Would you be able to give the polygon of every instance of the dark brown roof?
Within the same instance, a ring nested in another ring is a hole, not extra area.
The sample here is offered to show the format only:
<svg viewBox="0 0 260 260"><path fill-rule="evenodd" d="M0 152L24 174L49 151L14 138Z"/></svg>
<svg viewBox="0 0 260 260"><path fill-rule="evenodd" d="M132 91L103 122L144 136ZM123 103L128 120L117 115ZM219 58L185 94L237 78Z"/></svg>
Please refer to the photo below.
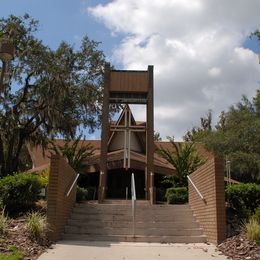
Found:
<svg viewBox="0 0 260 260"><path fill-rule="evenodd" d="M33 166L36 167L42 166L42 165L50 163L50 161L51 151L47 149L43 152L42 146L41 148L40 146L32 147L28 146L28 149L33 162ZM81 145L84 141L85 145L89 144L95 149L94 151L94 155L99 154L100 154L100 140L87 140L83 141L83 140L79 142L79 145ZM62 145L64 144L64 140L62 139L57 139L53 142L58 145Z"/></svg>
<svg viewBox="0 0 260 260"><path fill-rule="evenodd" d="M154 163L155 171L156 173L165 174L172 174L174 171L174 167L164 159L159 156L156 153L154 156ZM124 151L122 150L116 150L118 151L109 152L107 162L108 160L108 169L119 168L123 168L123 159ZM146 156L142 154L135 152L131 151L130 157L131 161L131 168L135 168L142 170L146 169L145 168L146 160ZM99 171L100 158L100 154L88 158L90 159L85 162L85 168L86 172L95 172Z"/></svg>
<svg viewBox="0 0 260 260"><path fill-rule="evenodd" d="M35 168L30 171L40 171L50 166L50 152L47 148L44 155L41 148L42 147L38 147L30 148L30 154ZM86 140L84 141L80 141L80 146L82 142L92 145L94 149L95 147L94 155L85 162L86 168L86 172L94 172L99 171L100 153L100 148L101 144L100 140ZM174 170L173 166L164 159L155 153L154 156L154 160L155 172L165 174L172 174ZM108 152L108 167L112 169L114 167L123 167L123 150L117 150L119 151ZM143 170L145 166L145 155L135 152L131 151L131 167L135 166ZM204 148L202 144L196 144L197 151L206 160L214 156ZM166 149L172 149L170 142L160 141L162 142L155 142L155 146L158 148L162 147ZM54 142L59 145L64 144L64 140L58 139Z"/></svg>
<svg viewBox="0 0 260 260"><path fill-rule="evenodd" d="M195 143L195 147L198 153L203 159L207 160L212 158L213 156L213 154L206 149L203 145L204 144L199 143ZM156 140L155 145L158 149L161 148L172 150L172 146L170 142L168 141L157 141ZM186 142L174 142L177 143L183 144Z"/></svg>

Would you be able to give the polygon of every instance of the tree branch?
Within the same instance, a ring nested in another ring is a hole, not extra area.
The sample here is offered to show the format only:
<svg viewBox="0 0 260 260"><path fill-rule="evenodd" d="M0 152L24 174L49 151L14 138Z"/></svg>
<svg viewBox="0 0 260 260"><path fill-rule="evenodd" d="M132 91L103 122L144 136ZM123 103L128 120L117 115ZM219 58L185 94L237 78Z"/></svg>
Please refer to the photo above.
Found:
<svg viewBox="0 0 260 260"><path fill-rule="evenodd" d="M25 80L25 85L24 87L22 96L20 100L17 104L14 105L13 109L16 110L17 110L18 106L20 106L21 103L25 101L26 95L27 97L29 87L33 86L29 84L30 79L33 74L33 72L32 72L28 74Z"/></svg>

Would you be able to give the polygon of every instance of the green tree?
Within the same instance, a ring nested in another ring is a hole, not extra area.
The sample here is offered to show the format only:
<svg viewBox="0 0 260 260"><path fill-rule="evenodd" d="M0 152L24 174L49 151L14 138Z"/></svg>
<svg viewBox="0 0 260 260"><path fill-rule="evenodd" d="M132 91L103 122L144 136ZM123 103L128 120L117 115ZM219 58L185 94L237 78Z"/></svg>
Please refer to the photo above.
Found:
<svg viewBox="0 0 260 260"><path fill-rule="evenodd" d="M10 79L4 86L4 91L0 93L0 163L1 171L0 176L11 174L19 169L19 159L22 151L28 143L34 145L39 144L46 148L49 139L57 136L74 137L79 126L88 128L90 132L100 124L104 61L103 51L98 50L98 43L84 37L78 50L66 42L61 42L56 50L52 50L36 37L39 23L26 14L22 17L12 16L0 19L0 27L1 37L11 37L16 50L14 59L9 64L4 64L8 69Z"/></svg>
<svg viewBox="0 0 260 260"><path fill-rule="evenodd" d="M250 37L252 38L255 37L259 40L257 41L260 41L260 32L258 29L256 30L252 33L251 33Z"/></svg>
<svg viewBox="0 0 260 260"><path fill-rule="evenodd" d="M159 132L155 131L154 132L154 141L162 141L162 139Z"/></svg>
<svg viewBox="0 0 260 260"><path fill-rule="evenodd" d="M187 176L193 172L199 167L206 162L200 157L196 151L195 144L192 142L178 143L174 142L174 137L167 137L171 144L171 149L164 148L161 146L157 152L165 159L171 164L175 167L175 172L173 175L165 177L165 181L171 183L175 187L187 187Z"/></svg>
<svg viewBox="0 0 260 260"><path fill-rule="evenodd" d="M194 127L185 134L183 138L185 142L194 142L194 141L202 139L203 137L208 135L212 130L212 112L213 111L209 110L205 117L201 117L200 120L200 127Z"/></svg>
<svg viewBox="0 0 260 260"><path fill-rule="evenodd" d="M193 134L193 140L202 142L208 150L212 151L216 154L225 158L231 161L231 174L233 178L243 182L259 182L260 178L259 176L260 170L260 90L257 90L256 95L251 101L245 96L242 97L241 101L235 105L231 106L229 110L220 114L218 123L212 131L204 132L204 135Z"/></svg>
<svg viewBox="0 0 260 260"><path fill-rule="evenodd" d="M64 140L64 144L60 145L60 144L55 143L55 141L51 141L51 145L52 145L50 149L54 154L59 154L68 159L69 164L77 173L81 173L84 167L84 161L88 159L92 154L93 156L94 148L88 143L86 143L85 139L81 139L82 135L80 135L74 140L68 139Z"/></svg>

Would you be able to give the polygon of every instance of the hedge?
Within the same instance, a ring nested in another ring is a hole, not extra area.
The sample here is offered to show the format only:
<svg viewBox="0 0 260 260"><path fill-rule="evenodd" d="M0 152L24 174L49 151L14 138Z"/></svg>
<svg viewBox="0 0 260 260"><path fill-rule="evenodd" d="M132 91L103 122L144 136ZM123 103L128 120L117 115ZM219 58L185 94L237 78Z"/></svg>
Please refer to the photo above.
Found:
<svg viewBox="0 0 260 260"><path fill-rule="evenodd" d="M96 198L96 196L95 191L96 193L96 188L94 187L85 187L87 188L77 186L76 199L77 202L80 202L86 200L93 200L94 198L94 194Z"/></svg>
<svg viewBox="0 0 260 260"><path fill-rule="evenodd" d="M239 217L242 218L247 218L251 215L255 213L256 208L260 205L260 185L258 184L253 183L249 183L247 184L234 184L236 185L227 186L226 191L226 200L230 205L231 207L237 211Z"/></svg>
<svg viewBox="0 0 260 260"><path fill-rule="evenodd" d="M166 192L165 196L167 200L167 203L172 204L183 204L188 202L188 191L186 187L177 187L175 188L168 188Z"/></svg>
<svg viewBox="0 0 260 260"><path fill-rule="evenodd" d="M7 176L1 179L0 180L0 203L5 209L8 213L15 213L21 211L26 210L34 205L34 203L38 200L42 185L40 181L38 176L28 173L15 173L17 174Z"/></svg>

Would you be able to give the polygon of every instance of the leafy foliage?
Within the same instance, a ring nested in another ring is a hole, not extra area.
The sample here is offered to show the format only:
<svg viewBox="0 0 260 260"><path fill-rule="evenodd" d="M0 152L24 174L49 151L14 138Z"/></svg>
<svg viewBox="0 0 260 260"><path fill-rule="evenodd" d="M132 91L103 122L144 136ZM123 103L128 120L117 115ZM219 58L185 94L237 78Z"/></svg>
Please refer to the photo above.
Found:
<svg viewBox="0 0 260 260"><path fill-rule="evenodd" d="M159 132L155 131L154 132L154 141L162 141L162 139Z"/></svg>
<svg viewBox="0 0 260 260"><path fill-rule="evenodd" d="M226 157L231 163L231 175L233 178L243 182L260 182L260 90L257 90L256 95L251 102L245 95L237 104L233 106L226 112L221 113L217 124L214 129L209 130L204 130L200 127L200 131L189 131L184 138L204 143L207 149L222 157Z"/></svg>
<svg viewBox="0 0 260 260"><path fill-rule="evenodd" d="M86 199L88 200L92 200L96 198L93 197L96 196L96 187L89 186L85 189L87 189L87 195Z"/></svg>
<svg viewBox="0 0 260 260"><path fill-rule="evenodd" d="M260 225L260 206L258 206L255 211L255 212L252 216L253 219L259 222Z"/></svg>
<svg viewBox="0 0 260 260"><path fill-rule="evenodd" d="M171 164L175 167L175 173L170 176L166 176L166 182L170 182L174 187L187 187L187 176L191 173L195 171L198 167L204 164L204 160L200 158L200 157L197 153L193 142L185 143L178 143L174 142L174 138L168 137L169 142L170 141L172 149L169 149L161 147L159 148L158 153Z"/></svg>
<svg viewBox="0 0 260 260"><path fill-rule="evenodd" d="M77 186L76 199L77 202L80 202L86 200L93 200L95 195L96 198L96 187L90 187L92 186L87 187L83 187Z"/></svg>
<svg viewBox="0 0 260 260"><path fill-rule="evenodd" d="M39 178L35 175L27 173L19 173L7 176L1 179L0 180L0 199L5 207L6 211L10 213L14 213L21 210L25 210L33 206L39 197L39 194L42 186Z"/></svg>
<svg viewBox="0 0 260 260"><path fill-rule="evenodd" d="M235 209L239 215L240 218L247 218L254 213L257 207L259 207L260 203L260 185L252 183L247 183L249 184L239 184L228 186L226 189L226 200L230 203L231 207Z"/></svg>
<svg viewBox="0 0 260 260"><path fill-rule="evenodd" d="M87 199L88 194L88 190L82 187L77 186L76 199L77 202L80 202Z"/></svg>
<svg viewBox="0 0 260 260"><path fill-rule="evenodd" d="M50 169L49 167L45 169L38 173L37 174L37 175L39 178L41 184L43 188L47 186L49 181L49 177Z"/></svg>
<svg viewBox="0 0 260 260"><path fill-rule="evenodd" d="M7 232L8 222L8 218L5 214L5 210L3 208L0 212L0 236L5 234Z"/></svg>
<svg viewBox="0 0 260 260"><path fill-rule="evenodd" d="M200 120L201 126L199 127L194 127L184 135L183 139L187 142L193 142L201 139L206 136L206 135L212 131L212 112L213 111L209 110L205 117L201 117Z"/></svg>
<svg viewBox="0 0 260 260"><path fill-rule="evenodd" d="M165 195L168 204L180 204L187 203L188 201L188 191L187 187L178 187L176 188L168 188Z"/></svg>
<svg viewBox="0 0 260 260"><path fill-rule="evenodd" d="M258 30L254 31L256 32L251 33L250 37L253 38L251 37L255 37L259 40L257 41L260 41L260 31Z"/></svg>
<svg viewBox="0 0 260 260"><path fill-rule="evenodd" d="M94 149L88 142L86 145L85 139L81 140L81 135L79 135L76 140L66 139L63 145L56 144L55 142L51 142L52 146L50 150L54 152L55 154L59 154L67 158L70 165L75 171L79 173L82 171L83 165L82 163L92 155L93 155Z"/></svg>
<svg viewBox="0 0 260 260"><path fill-rule="evenodd" d="M5 84L4 91L0 93L0 159L1 171L0 175L4 176L17 171L21 152L28 143L35 145L39 144L46 148L48 139L58 135L67 136L74 136L79 126L87 127L91 131L100 124L101 109L104 60L103 52L98 49L98 43L90 40L86 37L82 39L80 49L76 50L68 43L62 41L56 50L52 50L36 37L39 23L26 14L22 17L12 16L5 19L0 19L0 30L2 37L9 37L14 44L16 50L14 59L8 64L9 82Z"/></svg>

